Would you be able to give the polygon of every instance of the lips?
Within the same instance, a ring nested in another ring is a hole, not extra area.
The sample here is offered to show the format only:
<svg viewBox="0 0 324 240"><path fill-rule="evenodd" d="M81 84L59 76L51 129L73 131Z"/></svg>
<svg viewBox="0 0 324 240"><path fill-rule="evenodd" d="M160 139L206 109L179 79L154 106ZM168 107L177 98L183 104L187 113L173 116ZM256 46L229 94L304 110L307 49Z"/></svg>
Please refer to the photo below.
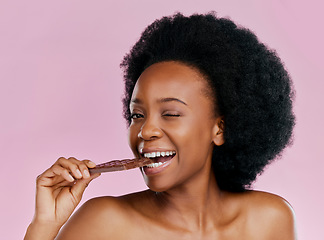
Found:
<svg viewBox="0 0 324 240"><path fill-rule="evenodd" d="M176 152L172 150L168 150L170 151L154 151L146 152L141 154L143 157L152 159L155 162L143 167L143 169L146 175L151 175L159 173L165 169L171 163L172 159L176 154Z"/></svg>
<svg viewBox="0 0 324 240"><path fill-rule="evenodd" d="M152 159L155 163L148 165L148 167L157 167L163 163L171 159L176 153L175 151L157 151L155 152L148 152L141 155L145 157L146 158L148 158Z"/></svg>

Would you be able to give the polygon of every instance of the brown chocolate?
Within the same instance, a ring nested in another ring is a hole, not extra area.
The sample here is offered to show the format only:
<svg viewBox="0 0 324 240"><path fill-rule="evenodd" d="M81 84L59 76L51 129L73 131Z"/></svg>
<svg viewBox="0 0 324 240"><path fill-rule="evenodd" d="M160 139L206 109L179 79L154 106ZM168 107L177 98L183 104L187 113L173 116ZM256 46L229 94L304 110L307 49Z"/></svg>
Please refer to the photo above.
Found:
<svg viewBox="0 0 324 240"><path fill-rule="evenodd" d="M101 173L106 172L121 171L145 166L154 162L150 159L146 158L135 158L133 159L114 160L104 163L98 164L96 167L92 168L89 169L90 173Z"/></svg>

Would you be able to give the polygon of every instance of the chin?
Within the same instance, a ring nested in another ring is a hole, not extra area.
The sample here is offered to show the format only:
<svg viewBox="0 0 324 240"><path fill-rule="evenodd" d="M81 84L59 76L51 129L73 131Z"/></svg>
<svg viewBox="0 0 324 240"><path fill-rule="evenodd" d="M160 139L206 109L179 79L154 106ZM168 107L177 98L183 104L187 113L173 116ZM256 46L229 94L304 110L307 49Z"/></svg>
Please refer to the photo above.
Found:
<svg viewBox="0 0 324 240"><path fill-rule="evenodd" d="M150 190L156 192L164 192L170 189L172 187L164 181L164 182L158 179L153 179L148 177L144 174L142 172L145 183Z"/></svg>
<svg viewBox="0 0 324 240"><path fill-rule="evenodd" d="M168 190L170 188L158 186L155 185L151 186L153 185L149 185L147 184L148 187L151 191L156 192L164 192Z"/></svg>

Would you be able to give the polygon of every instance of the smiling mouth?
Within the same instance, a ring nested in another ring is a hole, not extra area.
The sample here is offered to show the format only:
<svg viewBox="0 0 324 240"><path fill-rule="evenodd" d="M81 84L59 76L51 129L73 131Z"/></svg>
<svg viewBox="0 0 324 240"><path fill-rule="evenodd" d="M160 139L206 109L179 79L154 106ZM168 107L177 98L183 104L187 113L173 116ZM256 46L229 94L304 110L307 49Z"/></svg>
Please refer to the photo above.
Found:
<svg viewBox="0 0 324 240"><path fill-rule="evenodd" d="M176 154L176 152L174 151L166 151L162 152L154 152L146 153L142 154L143 157L151 159L155 162L147 165L145 166L149 168L154 168L158 167L171 160Z"/></svg>

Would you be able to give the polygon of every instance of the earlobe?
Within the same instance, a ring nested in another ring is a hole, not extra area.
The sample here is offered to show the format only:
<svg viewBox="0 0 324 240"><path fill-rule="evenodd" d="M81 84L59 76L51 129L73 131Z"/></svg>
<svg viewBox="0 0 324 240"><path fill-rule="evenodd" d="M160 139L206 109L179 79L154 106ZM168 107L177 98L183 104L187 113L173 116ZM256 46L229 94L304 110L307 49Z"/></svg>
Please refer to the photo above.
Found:
<svg viewBox="0 0 324 240"><path fill-rule="evenodd" d="M216 121L216 123L214 129L214 134L213 141L216 146L220 146L224 144L224 141L225 143L223 132L224 134L225 124L223 118L224 117L219 117Z"/></svg>

